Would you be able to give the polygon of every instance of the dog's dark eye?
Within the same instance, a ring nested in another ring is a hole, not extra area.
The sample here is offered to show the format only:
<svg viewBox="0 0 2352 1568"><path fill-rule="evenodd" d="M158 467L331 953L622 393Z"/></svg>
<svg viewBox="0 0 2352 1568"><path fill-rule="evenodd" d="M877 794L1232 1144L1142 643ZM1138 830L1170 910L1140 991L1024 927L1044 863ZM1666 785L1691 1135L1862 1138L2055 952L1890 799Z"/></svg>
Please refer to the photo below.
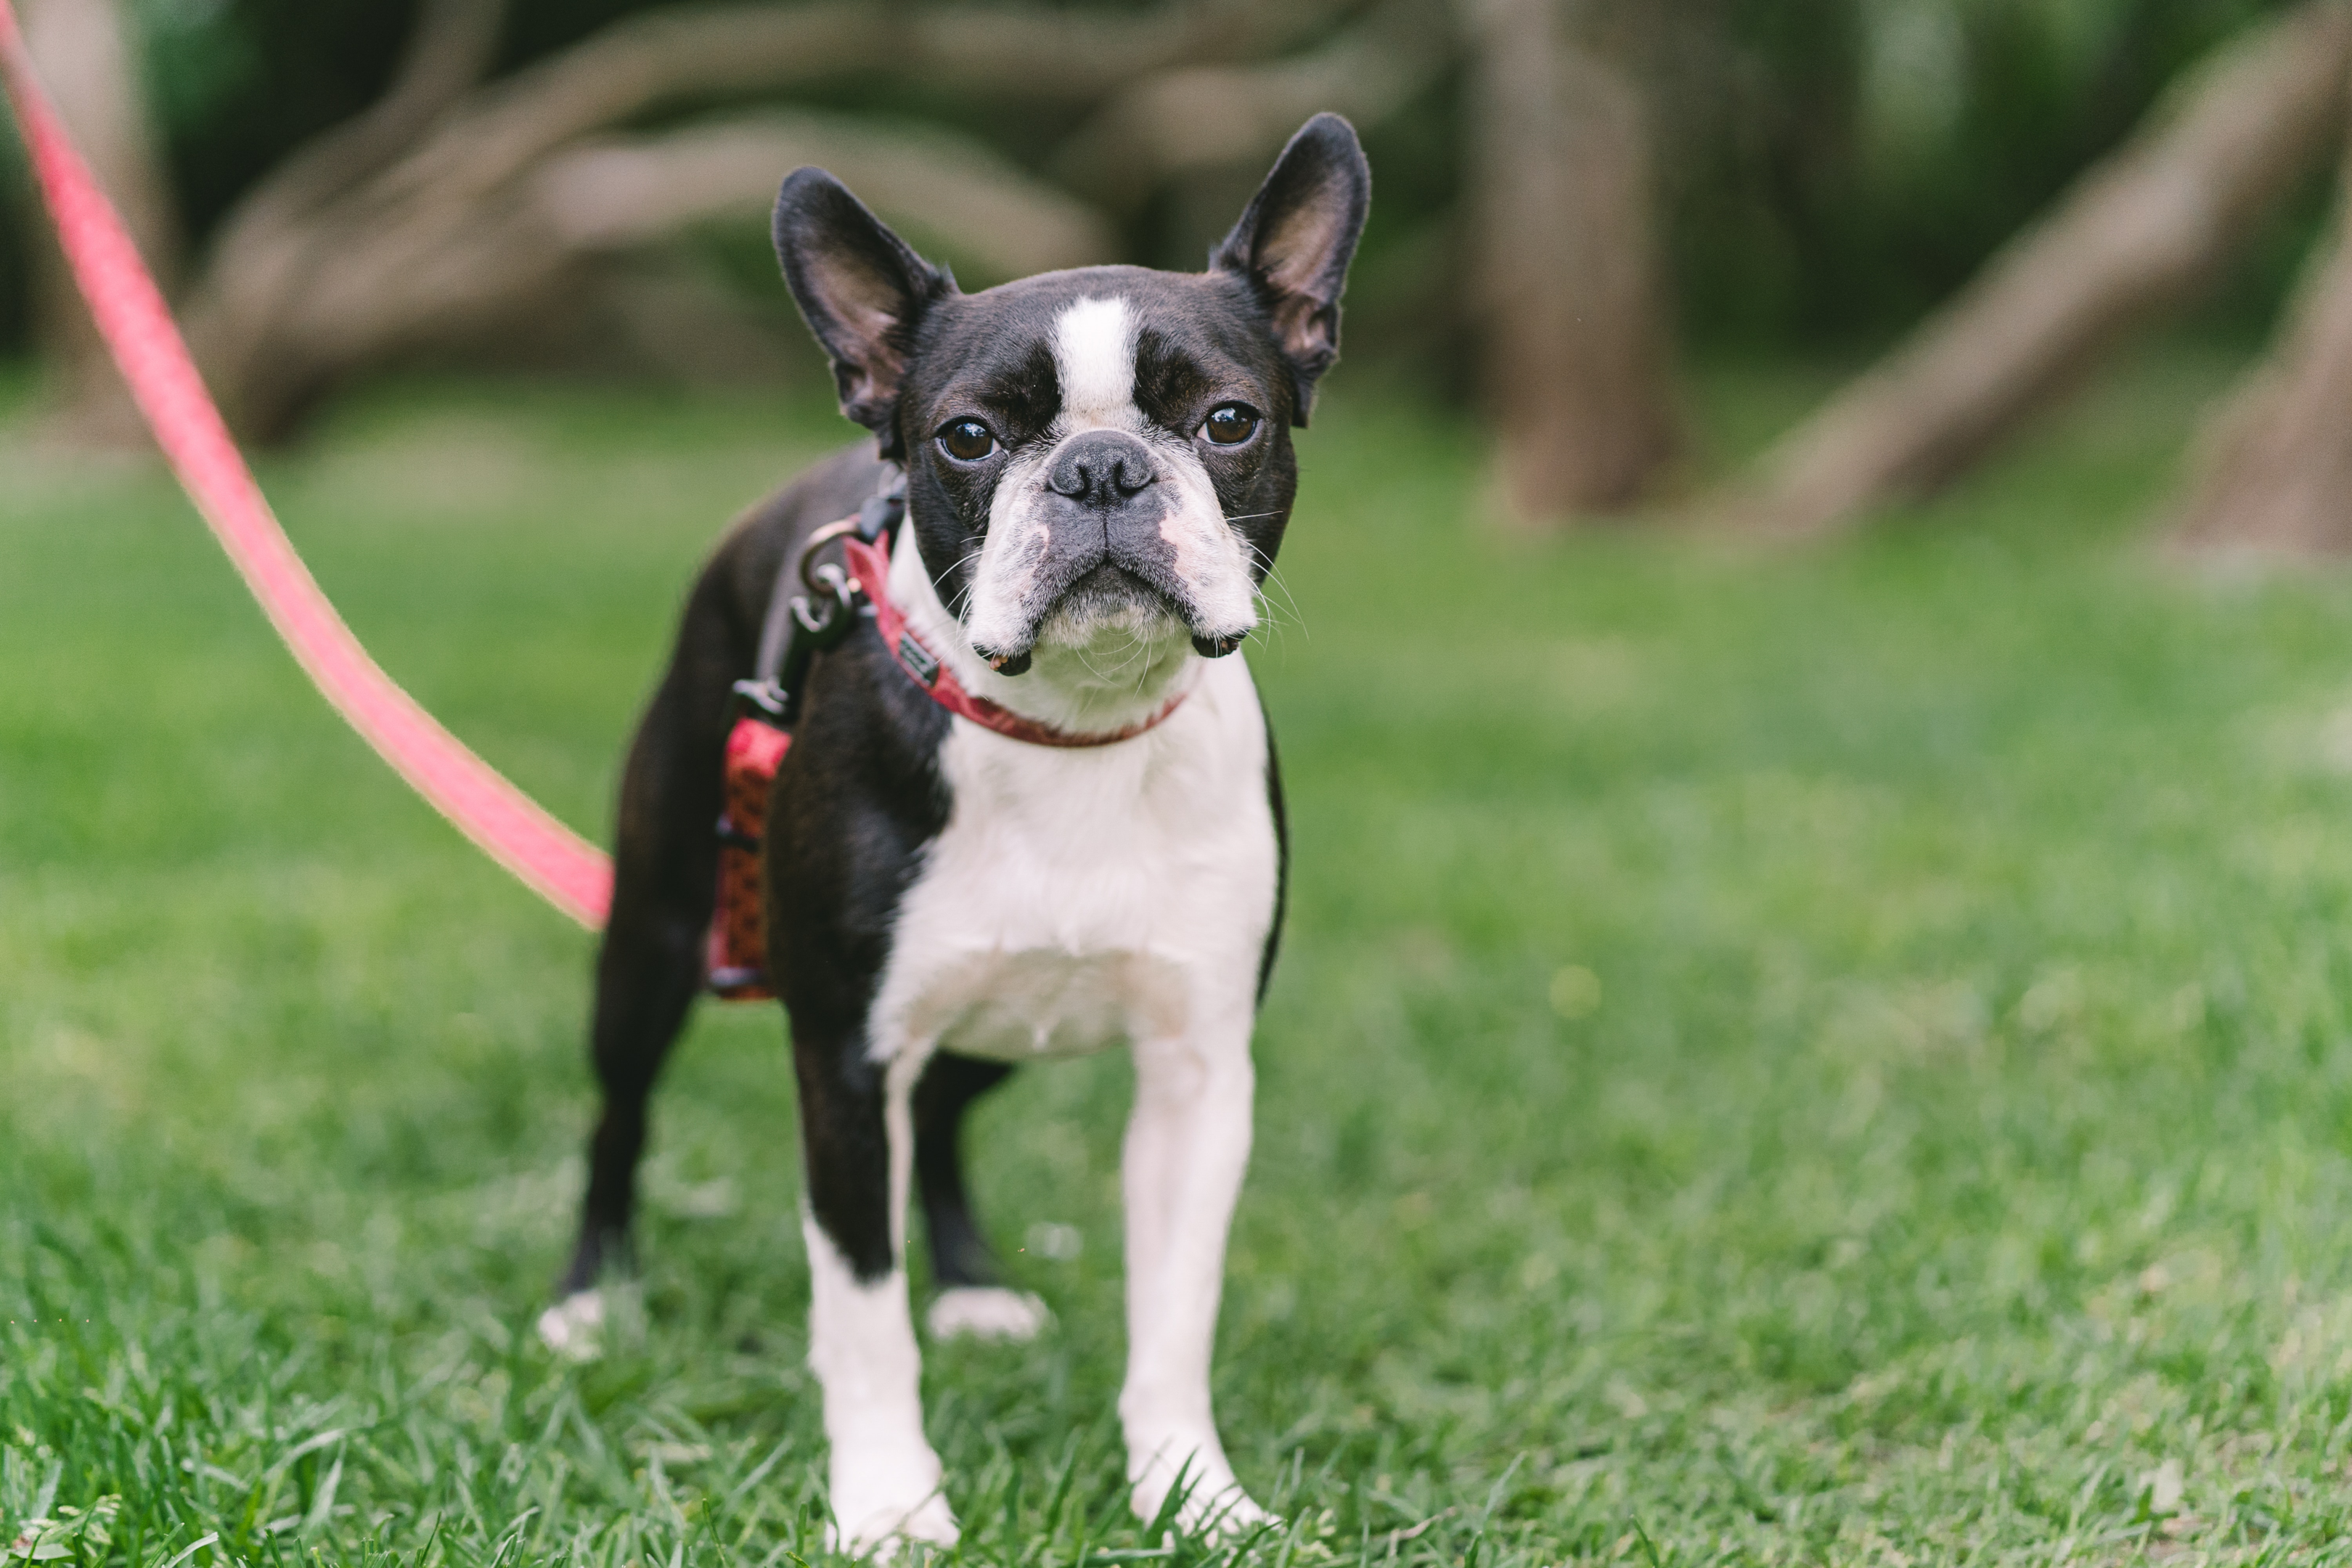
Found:
<svg viewBox="0 0 2352 1568"><path fill-rule="evenodd" d="M1223 446L1235 446L1247 441L1258 429L1261 421L1255 412L1242 405L1229 404L1215 408L1207 416L1201 431L1211 443Z"/></svg>
<svg viewBox="0 0 2352 1568"><path fill-rule="evenodd" d="M965 419L950 422L938 432L938 439L942 448L951 457L961 461L972 462L983 459L995 450L997 443L993 435L985 425L976 420Z"/></svg>

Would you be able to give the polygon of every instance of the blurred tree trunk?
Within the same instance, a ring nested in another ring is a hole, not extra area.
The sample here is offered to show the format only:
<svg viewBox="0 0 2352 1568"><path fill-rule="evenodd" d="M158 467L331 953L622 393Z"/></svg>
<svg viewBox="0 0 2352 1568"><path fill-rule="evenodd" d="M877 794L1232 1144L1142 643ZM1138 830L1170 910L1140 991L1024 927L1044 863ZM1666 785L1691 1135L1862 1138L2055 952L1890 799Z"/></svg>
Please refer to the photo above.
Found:
<svg viewBox="0 0 2352 1568"><path fill-rule="evenodd" d="M2340 137L2352 57L2352 11L2340 0L2312 0L2273 21L2257 26L2189 75L2125 145L2079 179L2051 212L2006 246L1955 299L1769 452L1746 489L1721 509L1733 523L1789 536L1816 535L1853 522L1873 506L1933 492L1972 467L2023 421L2083 374L2122 335L2200 290L2286 190Z"/></svg>
<svg viewBox="0 0 2352 1568"><path fill-rule="evenodd" d="M1524 524L1626 510L1676 453L1680 437L1671 393L1671 337L1654 224L1647 104L1634 77L1605 47L1611 0L1458 0L1474 54L1468 100L1470 254L1483 402L1496 432L1501 484L1508 510Z"/></svg>
<svg viewBox="0 0 2352 1568"><path fill-rule="evenodd" d="M120 0L27 0L21 9L26 47L60 113L151 268L168 284L177 258L177 226L146 107L141 74ZM89 410L121 403L119 382L55 241L42 224L37 242L33 317L36 348L53 373L58 400L67 409ZM118 420L107 419L90 434L121 435Z"/></svg>
<svg viewBox="0 0 2352 1568"><path fill-rule="evenodd" d="M2189 550L2312 557L2352 552L2352 163L2347 163L2332 232L2310 266L2270 353L2251 371L2204 428L2191 497L2178 529L2177 542Z"/></svg>

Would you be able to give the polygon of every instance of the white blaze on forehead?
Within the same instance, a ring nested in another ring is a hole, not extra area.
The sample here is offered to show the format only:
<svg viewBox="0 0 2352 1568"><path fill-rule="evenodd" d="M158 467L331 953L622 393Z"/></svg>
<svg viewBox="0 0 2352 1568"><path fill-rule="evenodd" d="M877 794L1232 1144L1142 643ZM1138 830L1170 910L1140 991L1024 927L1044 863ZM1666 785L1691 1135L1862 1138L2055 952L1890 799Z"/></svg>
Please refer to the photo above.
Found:
<svg viewBox="0 0 2352 1568"><path fill-rule="evenodd" d="M1060 428L1065 431L1103 426L1130 427L1138 421L1133 399L1138 325L1134 311L1123 297L1099 299L1088 297L1065 307L1055 321L1053 342L1062 401Z"/></svg>

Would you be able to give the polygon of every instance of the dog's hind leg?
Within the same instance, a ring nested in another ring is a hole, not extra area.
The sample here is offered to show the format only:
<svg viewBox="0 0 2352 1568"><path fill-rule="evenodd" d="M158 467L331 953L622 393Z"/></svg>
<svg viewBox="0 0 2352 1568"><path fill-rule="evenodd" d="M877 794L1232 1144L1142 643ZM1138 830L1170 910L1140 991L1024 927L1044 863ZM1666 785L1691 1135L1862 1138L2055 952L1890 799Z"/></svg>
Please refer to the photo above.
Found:
<svg viewBox="0 0 2352 1568"><path fill-rule="evenodd" d="M691 703L675 669L639 730L625 775L616 845L614 896L597 964L591 1052L603 1093L603 1109L590 1144L588 1182L575 1250L558 1287L558 1300L539 1320L541 1336L562 1354L593 1354L605 1308L601 1284L610 1272L631 1266L631 1227L637 1166L646 1143L649 1092L702 984L705 942L714 898L720 785L716 746L698 746L683 731Z"/></svg>
<svg viewBox="0 0 2352 1568"><path fill-rule="evenodd" d="M1050 1319L1042 1302L1032 1294L1005 1288L997 1261L971 1214L963 1176L961 1138L963 1117L971 1104L1011 1074L1011 1065L941 1052L933 1055L916 1089L912 1104L916 1175L938 1294L926 1314L925 1324L934 1338L972 1337L1024 1340L1034 1337Z"/></svg>

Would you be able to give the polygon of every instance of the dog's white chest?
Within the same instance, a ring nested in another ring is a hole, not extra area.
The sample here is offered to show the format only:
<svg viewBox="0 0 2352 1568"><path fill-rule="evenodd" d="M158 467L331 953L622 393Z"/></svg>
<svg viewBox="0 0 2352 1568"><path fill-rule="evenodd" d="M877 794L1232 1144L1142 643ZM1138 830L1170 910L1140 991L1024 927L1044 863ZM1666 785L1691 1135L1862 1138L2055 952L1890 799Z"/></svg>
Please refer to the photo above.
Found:
<svg viewBox="0 0 2352 1568"><path fill-rule="evenodd" d="M940 1045L964 1054L1014 1059L1090 1051L1121 1040L1168 1039L1187 1033L1204 1014L1248 1005L1274 908L1278 853L1268 800L1264 723L1245 667L1239 658L1203 667L1195 690L1166 722L1139 738L1100 748L1060 750L1012 740L959 721L940 756L953 802L950 820L903 900L872 1018L877 1056Z"/></svg>

